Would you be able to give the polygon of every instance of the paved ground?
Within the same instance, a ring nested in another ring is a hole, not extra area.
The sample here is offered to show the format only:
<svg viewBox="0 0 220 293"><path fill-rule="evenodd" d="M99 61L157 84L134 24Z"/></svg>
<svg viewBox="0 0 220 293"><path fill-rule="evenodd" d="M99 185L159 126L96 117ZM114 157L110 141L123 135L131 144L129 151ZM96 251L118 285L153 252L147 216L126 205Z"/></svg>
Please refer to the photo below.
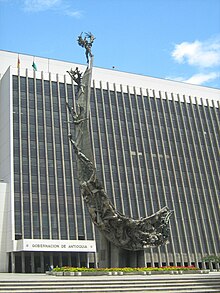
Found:
<svg viewBox="0 0 220 293"><path fill-rule="evenodd" d="M134 278L139 279L164 279L175 278L179 280L181 279L188 278L208 278L219 277L220 280L220 272L212 272L208 274L193 274L171 275L167 275L169 274L163 275L134 275L112 276L106 276L108 275L102 276L52 276L44 274L32 274L10 273L0 273L0 281L32 281L38 281L42 280L46 281L53 280L69 280L74 278L75 279L89 279L91 280L92 278L96 279L100 279L100 280L108 278L109 279L113 278L124 279Z"/></svg>

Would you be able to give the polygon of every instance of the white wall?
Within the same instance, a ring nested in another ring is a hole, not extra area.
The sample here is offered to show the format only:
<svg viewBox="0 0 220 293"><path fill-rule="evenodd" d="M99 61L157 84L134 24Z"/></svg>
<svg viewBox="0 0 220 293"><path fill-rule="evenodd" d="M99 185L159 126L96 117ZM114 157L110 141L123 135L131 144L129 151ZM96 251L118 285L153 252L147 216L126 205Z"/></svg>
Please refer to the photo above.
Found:
<svg viewBox="0 0 220 293"><path fill-rule="evenodd" d="M8 229L8 213L9 205L8 207L9 201L8 203L9 193L9 187L7 183L0 182L0 272L7 272L8 270L8 265L7 246L7 241L8 233L7 235Z"/></svg>
<svg viewBox="0 0 220 293"><path fill-rule="evenodd" d="M12 117L12 109L11 104L12 100L11 87L11 81L9 69L4 75L1 80L0 83L0 180L4 180L5 182L9 182L10 176L10 166L11 168L10 161L10 151L11 153L10 144L10 136L11 134L10 129L10 125Z"/></svg>
<svg viewBox="0 0 220 293"><path fill-rule="evenodd" d="M14 210L13 187L13 165L12 156L13 152L12 129L12 94L11 73L9 68L4 75L0 81L0 181L1 185L0 194L0 271L4 271L8 269L6 254L6 251L13 251L13 244L12 240L14 236Z"/></svg>

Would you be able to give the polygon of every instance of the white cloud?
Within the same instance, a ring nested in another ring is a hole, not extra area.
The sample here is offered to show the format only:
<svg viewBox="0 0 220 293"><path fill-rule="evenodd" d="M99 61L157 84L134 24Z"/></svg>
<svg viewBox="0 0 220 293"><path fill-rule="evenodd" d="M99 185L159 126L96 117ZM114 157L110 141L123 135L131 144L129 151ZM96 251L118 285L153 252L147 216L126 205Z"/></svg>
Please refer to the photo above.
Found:
<svg viewBox="0 0 220 293"><path fill-rule="evenodd" d="M65 14L68 16L76 18L81 18L82 16L82 12L80 11L75 11L65 10Z"/></svg>
<svg viewBox="0 0 220 293"><path fill-rule="evenodd" d="M24 3L24 9L27 11L35 12L48 10L49 9L57 8L61 4L61 0L25 0Z"/></svg>
<svg viewBox="0 0 220 293"><path fill-rule="evenodd" d="M192 76L189 79L183 80L188 83L200 85L204 84L208 82L210 82L220 77L220 74L217 72L210 72L212 73L202 74L204 73L199 73Z"/></svg>
<svg viewBox="0 0 220 293"><path fill-rule="evenodd" d="M71 6L71 2L67 0L23 0L24 8L25 11L30 12L39 12L49 10L55 10L55 11L68 16L76 18L81 18L82 14L82 12L81 11L73 10Z"/></svg>
<svg viewBox="0 0 220 293"><path fill-rule="evenodd" d="M171 53L173 58L178 62L181 63L187 63L190 65L196 66L204 68L213 67L220 65L220 39L214 39L216 40L211 40L203 42L197 41L191 42L184 42L175 45L175 49Z"/></svg>
<svg viewBox="0 0 220 293"><path fill-rule="evenodd" d="M200 85L204 85L205 84L213 81L220 78L220 73L218 72L212 72L210 73L200 73L192 75L190 78L178 77L167 77L166 79L172 80L189 83L192 84Z"/></svg>

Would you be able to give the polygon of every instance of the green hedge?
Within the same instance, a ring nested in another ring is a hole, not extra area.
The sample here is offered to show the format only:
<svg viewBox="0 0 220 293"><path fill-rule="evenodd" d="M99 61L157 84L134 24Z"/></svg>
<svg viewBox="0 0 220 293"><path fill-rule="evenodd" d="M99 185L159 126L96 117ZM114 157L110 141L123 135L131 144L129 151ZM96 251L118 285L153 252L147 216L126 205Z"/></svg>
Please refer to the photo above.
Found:
<svg viewBox="0 0 220 293"><path fill-rule="evenodd" d="M51 271L56 272L95 272L99 271L108 272L135 272L154 271L179 271L194 270L198 270L200 269L193 266L186 266L188 267L180 266L158 267L151 267L133 268L129 267L117 268L88 268L84 267L78 268L80 267L74 267L65 266L61 267L56 267Z"/></svg>

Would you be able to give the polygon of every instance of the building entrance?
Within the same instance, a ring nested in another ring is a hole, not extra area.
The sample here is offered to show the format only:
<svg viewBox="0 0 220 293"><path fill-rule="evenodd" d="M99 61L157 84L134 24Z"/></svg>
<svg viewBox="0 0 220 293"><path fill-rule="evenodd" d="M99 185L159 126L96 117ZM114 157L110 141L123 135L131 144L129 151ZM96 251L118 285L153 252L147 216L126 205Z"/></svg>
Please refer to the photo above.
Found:
<svg viewBox="0 0 220 293"><path fill-rule="evenodd" d="M15 252L10 254L9 255L9 272L22 273L44 273L53 267L59 266L60 267L64 266L83 267L95 267L95 257L94 253L90 253L84 252L83 253L75 252L68 253L62 252L63 253L55 252Z"/></svg>

